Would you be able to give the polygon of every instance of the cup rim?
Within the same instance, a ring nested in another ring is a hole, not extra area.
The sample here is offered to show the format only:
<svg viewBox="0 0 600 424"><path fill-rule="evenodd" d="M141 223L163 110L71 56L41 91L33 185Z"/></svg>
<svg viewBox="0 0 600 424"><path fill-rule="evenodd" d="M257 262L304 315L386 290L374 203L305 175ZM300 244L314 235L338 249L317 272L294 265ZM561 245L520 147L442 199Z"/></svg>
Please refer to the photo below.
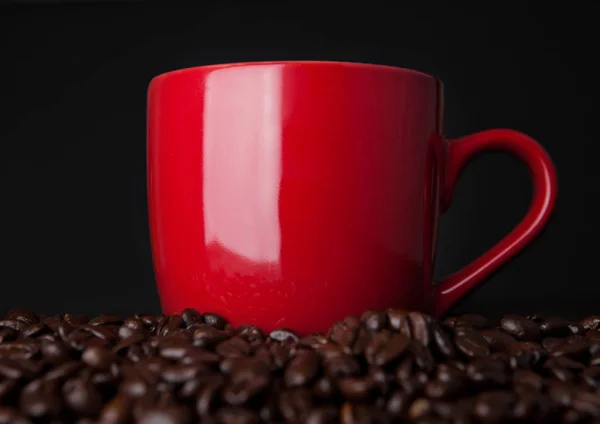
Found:
<svg viewBox="0 0 600 424"><path fill-rule="evenodd" d="M251 66L270 66L274 65L293 66L301 66L305 65L320 66L327 66L345 68L358 68L376 70L387 72L391 72L424 78L431 79L440 84L442 83L440 79L432 75L416 70L388 65L375 64L360 62L338 61L300 60L285 60L281 61L253 61L224 63L187 67L164 72L153 77L150 84L158 80L170 77L176 75L197 72L204 72L229 68Z"/></svg>

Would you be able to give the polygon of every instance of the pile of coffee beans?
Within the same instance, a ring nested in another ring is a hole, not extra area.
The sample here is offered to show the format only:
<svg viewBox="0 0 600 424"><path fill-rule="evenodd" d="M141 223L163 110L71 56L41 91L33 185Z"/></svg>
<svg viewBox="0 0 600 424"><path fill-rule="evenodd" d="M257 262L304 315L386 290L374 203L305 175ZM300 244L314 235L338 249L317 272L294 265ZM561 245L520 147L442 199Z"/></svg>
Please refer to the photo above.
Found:
<svg viewBox="0 0 600 424"><path fill-rule="evenodd" d="M600 316L593 316L578 322L534 316L507 315L494 324L480 315L463 315L438 321L422 313L399 310L367 311L360 317L349 317L331 327L326 335L314 334L301 338L285 328L266 334L254 326L231 327L223 317L190 309L173 316L135 314L125 319L108 315L91 318L70 314L48 316L13 308L0 321L0 423L216 423L391 423L395 422L440 423L556 422L561 423L600 423Z"/></svg>

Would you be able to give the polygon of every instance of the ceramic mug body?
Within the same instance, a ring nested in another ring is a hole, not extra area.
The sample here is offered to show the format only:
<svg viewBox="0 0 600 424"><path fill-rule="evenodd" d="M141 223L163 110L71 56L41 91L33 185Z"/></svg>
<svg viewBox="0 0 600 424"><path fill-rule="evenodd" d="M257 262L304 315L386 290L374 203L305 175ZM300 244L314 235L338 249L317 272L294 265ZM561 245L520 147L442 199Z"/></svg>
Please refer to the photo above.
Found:
<svg viewBox="0 0 600 424"><path fill-rule="evenodd" d="M171 315L189 307L224 314L233 325L252 324L267 330L284 327L303 333L323 331L335 321L371 308L399 307L441 314L487 275L521 249L545 225L556 198L556 180L553 166L545 151L528 136L509 130L492 130L449 142L442 137L442 84L434 77L415 71L384 66L329 62L271 62L207 66L170 72L156 77L150 84L148 102L148 181L151 236L156 279L163 312ZM522 158L531 170L535 188L533 205L522 223L506 238L470 266L436 285L431 278L439 213L448 206L455 180L470 157L487 147L508 150Z"/></svg>

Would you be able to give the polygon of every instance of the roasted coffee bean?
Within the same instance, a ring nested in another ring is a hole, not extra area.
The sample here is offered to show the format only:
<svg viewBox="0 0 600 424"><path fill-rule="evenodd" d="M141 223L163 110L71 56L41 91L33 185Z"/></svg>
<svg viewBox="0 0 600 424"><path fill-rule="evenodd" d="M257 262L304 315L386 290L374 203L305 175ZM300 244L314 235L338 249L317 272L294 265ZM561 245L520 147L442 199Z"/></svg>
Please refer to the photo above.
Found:
<svg viewBox="0 0 600 424"><path fill-rule="evenodd" d="M226 424L258 424L260 421L260 419L256 412L246 408L242 408L236 407L232 408L228 407L219 410L216 414L216 417L219 423ZM202 423L207 422L205 418Z"/></svg>
<svg viewBox="0 0 600 424"><path fill-rule="evenodd" d="M18 380L14 379L5 379L2 381L0 381L0 405L7 401L5 400L14 393L17 388Z"/></svg>
<svg viewBox="0 0 600 424"><path fill-rule="evenodd" d="M469 330L467 331L463 331L456 334L454 341L458 350L468 357L482 357L490 354L490 350L489 345L485 338L481 334L474 330Z"/></svg>
<svg viewBox="0 0 600 424"><path fill-rule="evenodd" d="M87 324L91 326L97 326L116 325L120 325L123 321L118 317L106 314L101 315L96 317L90 320ZM85 322L81 322L80 324L85 324Z"/></svg>
<svg viewBox="0 0 600 424"><path fill-rule="evenodd" d="M213 327L219 330L223 330L227 324L227 322L224 318L217 314L208 312L203 314L202 315L202 321L208 325Z"/></svg>
<svg viewBox="0 0 600 424"><path fill-rule="evenodd" d="M22 414L17 409L9 407L4 406L0 406L0 424L31 424L32 422L26 417Z"/></svg>
<svg viewBox="0 0 600 424"><path fill-rule="evenodd" d="M408 320L409 320L412 338L427 347L429 345L430 337L430 326L431 318L424 314L416 312L410 312L408 315Z"/></svg>
<svg viewBox="0 0 600 424"><path fill-rule="evenodd" d="M101 394L95 386L89 381L78 379L66 381L62 389L65 403L69 408L78 414L83 416L90 417L95 415L102 409L103 403Z"/></svg>
<svg viewBox="0 0 600 424"><path fill-rule="evenodd" d="M115 359L113 352L108 349L93 346L86 349L83 353L81 358L84 363L93 368L104 370L108 369Z"/></svg>
<svg viewBox="0 0 600 424"><path fill-rule="evenodd" d="M240 406L245 404L263 392L268 388L269 380L266 376L259 376L251 380L244 380L237 382L231 382L224 387L222 397L229 405L236 406Z"/></svg>
<svg viewBox="0 0 600 424"><path fill-rule="evenodd" d="M448 358L453 358L456 354L456 350L449 332L445 329L443 325L434 321L431 326L431 330L434 347L441 355Z"/></svg>
<svg viewBox="0 0 600 424"><path fill-rule="evenodd" d="M44 382L44 383L24 389L21 393L19 402L20 408L25 414L33 418L54 417L58 415L62 408L62 401L59 395L59 390L55 382Z"/></svg>
<svg viewBox="0 0 600 424"><path fill-rule="evenodd" d="M543 379L540 375L528 370L516 370L512 377L513 383L515 390L519 391L521 389L531 390L536 392L540 392L543 387Z"/></svg>
<svg viewBox="0 0 600 424"><path fill-rule="evenodd" d="M99 422L102 424L123 424L129 421L132 414L132 402L129 398L119 395L110 400L103 408L100 414Z"/></svg>
<svg viewBox="0 0 600 424"><path fill-rule="evenodd" d="M339 422L339 409L332 405L328 405L315 408L309 413L306 419L306 424L333 424Z"/></svg>
<svg viewBox="0 0 600 424"><path fill-rule="evenodd" d="M333 379L328 377L323 377L314 383L313 388L313 394L317 397L323 399L331 399L335 395L336 391L336 386Z"/></svg>
<svg viewBox="0 0 600 424"><path fill-rule="evenodd" d="M588 344L584 338L577 336L572 336L563 340L548 347L548 349L550 356L577 356L583 354L587 354L588 350Z"/></svg>
<svg viewBox="0 0 600 424"><path fill-rule="evenodd" d="M136 315L123 319L104 314L89 320L85 316L71 314L47 316L15 309L1 318L0 335L0 422L90 423L119 422L202 422L218 424L241 422L353 422L361 423L416 422L420 423L473 422L545 422L600 423L600 332L596 316L575 323L560 318L506 315L497 324L472 313L441 322L421 313L401 310L367 311L360 317L347 317L331 327L326 336L316 333L300 338L290 330L278 330L265 337L259 328L246 325L234 328L216 314L201 314L189 308L180 315L162 316Z"/></svg>
<svg viewBox="0 0 600 424"><path fill-rule="evenodd" d="M250 348L249 344L245 340L240 337L234 337L220 343L216 348L216 353L224 357L230 357L235 358L240 357L244 357L250 354Z"/></svg>
<svg viewBox="0 0 600 424"><path fill-rule="evenodd" d="M291 388L295 387L304 386L315 378L320 366L320 360L317 354L313 351L299 351L286 368L284 375L284 379L286 386Z"/></svg>
<svg viewBox="0 0 600 424"><path fill-rule="evenodd" d="M263 332L257 327L248 325L244 325L237 328L237 335L242 338L249 342L261 342L265 339Z"/></svg>
<svg viewBox="0 0 600 424"><path fill-rule="evenodd" d="M201 387L197 394L196 401L196 410L199 416L203 417L211 413L215 408L218 403L221 391L225 380L220 376L215 376L207 380Z"/></svg>
<svg viewBox="0 0 600 424"><path fill-rule="evenodd" d="M516 339L508 334L502 331L496 330L490 329L492 330L483 330L481 333L488 343L492 352L506 352L512 344L516 342Z"/></svg>
<svg viewBox="0 0 600 424"><path fill-rule="evenodd" d="M533 321L521 316L512 314L513 315L505 315L500 322L500 328L504 331L517 339L525 341L537 341L540 337L540 327Z"/></svg>
<svg viewBox="0 0 600 424"><path fill-rule="evenodd" d="M409 405L409 397L404 390L396 390L389 398L385 407L386 411L394 417L399 417L405 414Z"/></svg>
<svg viewBox="0 0 600 424"><path fill-rule="evenodd" d="M576 391L573 396L572 400L572 404L573 408L577 411L595 418L600 418L600 397L597 393L593 393L581 391Z"/></svg>
<svg viewBox="0 0 600 424"><path fill-rule="evenodd" d="M499 391L491 391L477 396L474 411L475 415L480 419L484 421L488 421L497 422L501 420L511 419L510 412L513 410L516 399L515 395L511 392Z"/></svg>
<svg viewBox="0 0 600 424"><path fill-rule="evenodd" d="M364 377L350 377L344 378L339 381L339 389L345 398L351 401L365 401L376 387L376 382L369 376Z"/></svg>
<svg viewBox="0 0 600 424"><path fill-rule="evenodd" d="M489 324L488 320L484 316L477 314L464 314L455 318L454 327L466 326L471 327L478 329L482 329L487 328Z"/></svg>
<svg viewBox="0 0 600 424"><path fill-rule="evenodd" d="M181 317L185 326L188 327L194 324L203 322L202 318L202 314L200 314L197 310L189 308L182 310Z"/></svg>
<svg viewBox="0 0 600 424"><path fill-rule="evenodd" d="M600 329L600 315L595 315L597 316L591 316L586 318L579 322L579 325L588 331L595 331Z"/></svg>
<svg viewBox="0 0 600 424"><path fill-rule="evenodd" d="M163 368L161 372L162 379L168 383L183 383L190 380L194 378L206 370L205 366L201 364L175 364L171 365L168 365Z"/></svg>
<svg viewBox="0 0 600 424"><path fill-rule="evenodd" d="M325 361L325 367L326 373L329 377L334 378L339 378L351 376L356 375L360 372L360 366L356 359L349 355L342 355L344 356L334 357Z"/></svg>
<svg viewBox="0 0 600 424"><path fill-rule="evenodd" d="M314 333L316 334L311 334L299 340L299 346L313 349L317 349L321 346L328 343L328 338L323 335L319 333Z"/></svg>
<svg viewBox="0 0 600 424"><path fill-rule="evenodd" d="M551 317L544 321L540 325L540 329L543 335L547 337L564 337L572 334L570 326L572 325L572 323L559 317Z"/></svg>
<svg viewBox="0 0 600 424"><path fill-rule="evenodd" d="M385 365L401 356L410 344L410 339L401 333L394 334L389 332L384 331L375 336L367 346L365 350L365 355L368 362L375 365Z"/></svg>
<svg viewBox="0 0 600 424"><path fill-rule="evenodd" d="M189 422L189 413L186 408L175 406L167 406L165 407L153 407L142 412L137 420L137 423L142 424L184 424Z"/></svg>
<svg viewBox="0 0 600 424"><path fill-rule="evenodd" d="M270 333L269 336L270 339L276 341L281 342L289 340L296 342L299 340L298 336L293 332L289 330L285 329L278 329L280 330L275 330Z"/></svg>
<svg viewBox="0 0 600 424"><path fill-rule="evenodd" d="M279 400L279 408L282 415L286 420L293 422L304 422L313 404L312 394L306 389L295 389L283 391L280 395Z"/></svg>
<svg viewBox="0 0 600 424"><path fill-rule="evenodd" d="M350 316L346 318L342 321L335 323L330 329L327 336L329 338L340 346L347 353L352 353L352 347L357 337L359 329L361 328L361 324L358 318Z"/></svg>
<svg viewBox="0 0 600 424"><path fill-rule="evenodd" d="M500 361L489 358L479 358L467 366L466 374L470 379L474 383L488 387L492 386L493 387L503 386L507 384L509 380L508 368L507 365Z"/></svg>
<svg viewBox="0 0 600 424"><path fill-rule="evenodd" d="M544 360L547 354L541 345L533 342L518 342L509 346L508 353L510 356L510 363L512 368L525 368L527 369L536 366Z"/></svg>
<svg viewBox="0 0 600 424"><path fill-rule="evenodd" d="M3 343L11 341L15 339L19 333L11 328L3 327L5 328L0 328L0 343Z"/></svg>
<svg viewBox="0 0 600 424"><path fill-rule="evenodd" d="M381 330L386 327L387 323L387 316L384 311L374 310L368 310L361 315L361 321L364 327L369 331L373 332L377 332Z"/></svg>
<svg viewBox="0 0 600 424"><path fill-rule="evenodd" d="M390 328L403 334L410 339L412 336L411 332L410 323L408 317L409 312L404 310L396 309L389 309L387 312L388 321Z"/></svg>

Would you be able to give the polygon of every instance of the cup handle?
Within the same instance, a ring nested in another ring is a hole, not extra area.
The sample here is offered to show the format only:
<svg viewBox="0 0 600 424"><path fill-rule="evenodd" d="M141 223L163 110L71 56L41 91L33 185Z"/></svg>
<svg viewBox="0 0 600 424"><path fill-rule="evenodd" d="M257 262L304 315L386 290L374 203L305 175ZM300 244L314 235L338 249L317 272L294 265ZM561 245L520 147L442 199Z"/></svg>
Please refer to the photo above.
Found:
<svg viewBox="0 0 600 424"><path fill-rule="evenodd" d="M555 168L546 151L532 138L522 133L506 129L492 129L469 135L453 141L445 142L446 158L442 175L440 199L442 211L450 205L455 185L460 174L469 161L478 153L489 150L500 150L513 154L524 162L529 170L533 186L533 198L528 211L522 221L506 236L489 250L465 267L445 278L434 287L433 313L438 316L443 314L455 303L478 285L487 277L518 253L538 235L548 221L556 202L558 185Z"/></svg>

